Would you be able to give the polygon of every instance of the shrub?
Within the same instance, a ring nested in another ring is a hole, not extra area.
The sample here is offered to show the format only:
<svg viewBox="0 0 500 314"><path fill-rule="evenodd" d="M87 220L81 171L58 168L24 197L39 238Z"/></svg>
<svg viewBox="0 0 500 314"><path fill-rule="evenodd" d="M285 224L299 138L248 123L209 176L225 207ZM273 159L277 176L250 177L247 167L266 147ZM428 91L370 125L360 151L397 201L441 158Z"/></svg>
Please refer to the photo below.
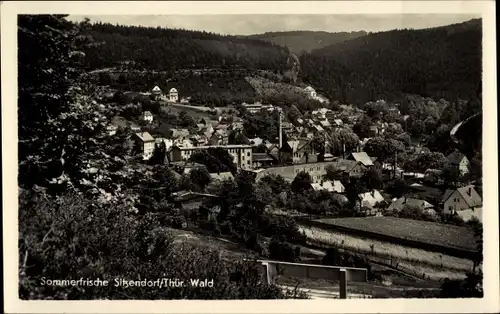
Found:
<svg viewBox="0 0 500 314"><path fill-rule="evenodd" d="M297 262L300 258L300 246L295 246L287 242L282 242L278 239L272 238L269 246L269 250L270 258L282 261L291 262Z"/></svg>

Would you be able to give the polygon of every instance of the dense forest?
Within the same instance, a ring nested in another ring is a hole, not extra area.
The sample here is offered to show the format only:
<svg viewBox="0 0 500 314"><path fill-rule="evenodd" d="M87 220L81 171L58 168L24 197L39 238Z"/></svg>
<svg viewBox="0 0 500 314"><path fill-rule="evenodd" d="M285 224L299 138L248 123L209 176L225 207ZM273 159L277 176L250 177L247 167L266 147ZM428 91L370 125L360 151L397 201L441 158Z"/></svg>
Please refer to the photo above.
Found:
<svg viewBox="0 0 500 314"><path fill-rule="evenodd" d="M194 96L200 103L207 101L214 105L225 105L256 96L249 84L242 78L263 69L282 77L279 81L294 85L304 82L315 87L317 91L333 100L360 105L378 99L399 101L404 94L415 94L434 98L475 100L481 102L481 20L472 20L465 23L421 30L395 30L364 35L364 32L346 33L302 32L268 33L249 36L224 36L206 32L171 29L125 26L97 23L86 27L86 33L94 39L95 44L86 51L87 56L85 65L87 69L99 69L126 65L126 70L134 69L166 72L164 76L155 74L136 74L122 77L118 87L138 87L142 90L157 85L165 84L167 77L181 91ZM320 48L296 57L293 52L297 50L311 50L316 47ZM188 79L177 73L187 70Z"/></svg>
<svg viewBox="0 0 500 314"><path fill-rule="evenodd" d="M287 48L270 43L254 39L243 38L232 36L224 36L206 32L146 27L126 26L99 23L95 23L88 27L87 32L96 41L96 46L87 50L86 66L90 69L96 69L116 66L118 62L133 61L135 67L158 70L190 68L223 67L229 68L237 67L279 70L285 68L289 53Z"/></svg>
<svg viewBox="0 0 500 314"><path fill-rule="evenodd" d="M468 100L481 98L482 39L481 20L473 20L460 24L421 30L395 30L372 34L326 47L301 56L301 77L322 90L331 98L358 104L381 98L391 100L396 99L403 93L415 94L436 98L455 99L459 98Z"/></svg>
<svg viewBox="0 0 500 314"><path fill-rule="evenodd" d="M333 33L321 31L291 31L289 32L268 32L261 34L247 36L248 38L257 39L277 44L281 46L285 46L289 48L291 52L298 54L306 53L318 49L366 35L367 33L363 31L355 32L343 32Z"/></svg>

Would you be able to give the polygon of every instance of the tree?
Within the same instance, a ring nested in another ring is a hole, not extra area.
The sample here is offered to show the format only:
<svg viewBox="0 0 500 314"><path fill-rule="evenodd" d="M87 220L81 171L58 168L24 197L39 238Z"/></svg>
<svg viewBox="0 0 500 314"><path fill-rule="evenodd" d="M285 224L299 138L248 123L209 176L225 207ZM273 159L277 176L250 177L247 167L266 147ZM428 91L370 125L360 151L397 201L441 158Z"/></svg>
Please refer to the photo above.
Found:
<svg viewBox="0 0 500 314"><path fill-rule="evenodd" d="M361 138L367 138L372 137L373 133L370 128L371 125L372 127L372 121L369 117L365 115L353 126L353 131Z"/></svg>
<svg viewBox="0 0 500 314"><path fill-rule="evenodd" d="M206 187L211 181L211 179L210 175L208 171L205 167L199 167L201 168L196 168L191 170L189 173L189 178L191 182L192 182L199 191L203 191Z"/></svg>
<svg viewBox="0 0 500 314"><path fill-rule="evenodd" d="M228 137L228 143L231 145L249 145L250 143L250 141L238 130L234 130L236 131L230 131Z"/></svg>
<svg viewBox="0 0 500 314"><path fill-rule="evenodd" d="M76 166L73 162L80 148L84 150L89 139L83 139L78 148L70 146L76 142L66 143L71 136L71 132L76 126L81 133L83 138L92 136L99 131L77 122L73 117L79 116L86 107L80 103L75 103L75 92L70 87L77 82L80 73L77 67L78 61L74 58L79 58L81 54L77 38L78 30L76 26L65 19L64 15L21 15L18 20L18 97L19 109L18 114L19 178L20 184L28 186L35 184L45 185L45 180L61 175L68 166ZM61 164L60 160L66 160Z"/></svg>
<svg viewBox="0 0 500 314"><path fill-rule="evenodd" d="M379 136L372 138L366 143L364 147L364 151L371 156L377 157L378 160L382 162L386 162L390 160L393 160L396 153L400 154L400 153L404 152L405 148L403 143L397 140L391 139L386 139L382 137Z"/></svg>
<svg viewBox="0 0 500 314"><path fill-rule="evenodd" d="M292 105L289 110L288 113L288 117L290 120L291 121L295 121L302 116L301 112L300 111L297 107L296 105Z"/></svg>
<svg viewBox="0 0 500 314"><path fill-rule="evenodd" d="M291 185L291 188L292 192L297 193L303 193L308 190L312 189L311 185L312 181L310 176L308 172L302 171L297 174L293 181Z"/></svg>
<svg viewBox="0 0 500 314"><path fill-rule="evenodd" d="M269 185L269 186L274 194L280 194L280 193L289 191L290 187L290 185L282 176L274 174L268 174L260 179L260 182Z"/></svg>
<svg viewBox="0 0 500 314"><path fill-rule="evenodd" d="M282 242L275 238L272 238L269 246L269 250L270 258L272 259L289 262L295 262L299 260L300 252L300 247L291 245L291 244L286 242Z"/></svg>
<svg viewBox="0 0 500 314"><path fill-rule="evenodd" d="M167 154L166 149L166 145L163 141L160 143L155 143L155 147L153 151L152 155L149 161L150 164L155 165L161 165L165 164Z"/></svg>
<svg viewBox="0 0 500 314"><path fill-rule="evenodd" d="M326 174L325 175L325 179L332 181L336 180L340 180L342 177L342 171L340 170L332 164L329 164L325 169Z"/></svg>
<svg viewBox="0 0 500 314"><path fill-rule="evenodd" d="M440 175L444 182L453 186L454 187L456 187L462 176L461 175L459 168L453 165L446 165L441 172Z"/></svg>
<svg viewBox="0 0 500 314"><path fill-rule="evenodd" d="M81 195L62 195L56 199L40 194L22 194L21 205L25 210L20 213L20 272L19 293L21 299L45 299L68 300L95 299L186 299L255 299L284 298L279 288L262 283L261 274L256 264L245 262L233 262L224 260L217 251L195 248L186 244L176 244L167 229L163 228L157 215L145 215L142 220L130 215L126 206L102 206ZM214 278L214 289L194 289L190 287L154 289L144 289L111 285L107 287L58 287L39 284L39 278L60 278L61 280L75 278L100 278L111 282L116 278L127 280L142 280L146 278L162 278L163 275L187 281L191 278Z"/></svg>
<svg viewBox="0 0 500 314"><path fill-rule="evenodd" d="M411 171L418 171L423 172L429 169L440 169L446 164L447 160L445 156L441 153L437 152L431 152L429 153L425 153L413 156L404 164L404 168Z"/></svg>
<svg viewBox="0 0 500 314"><path fill-rule="evenodd" d="M363 176L363 180L366 184L367 188L371 190L377 189L381 189L383 186L383 177L381 172L378 168L370 167Z"/></svg>
<svg viewBox="0 0 500 314"><path fill-rule="evenodd" d="M394 198L398 198L403 196L407 194L409 192L409 188L405 180L400 179L396 179L396 180L387 186L386 191L388 193L394 197Z"/></svg>

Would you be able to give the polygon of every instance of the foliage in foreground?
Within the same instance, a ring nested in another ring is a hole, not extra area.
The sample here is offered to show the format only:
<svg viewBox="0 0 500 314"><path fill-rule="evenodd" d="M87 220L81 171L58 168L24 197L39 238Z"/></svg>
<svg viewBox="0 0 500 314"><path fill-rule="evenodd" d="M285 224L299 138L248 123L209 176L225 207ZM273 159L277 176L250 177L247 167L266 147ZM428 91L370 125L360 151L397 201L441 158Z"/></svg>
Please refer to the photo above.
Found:
<svg viewBox="0 0 500 314"><path fill-rule="evenodd" d="M139 219L118 206L100 206L82 195L74 194L63 195L56 198L37 193L23 192L20 201L21 211L19 244L20 274L20 284L19 291L21 299L223 299L272 299L284 297L280 289L261 282L261 273L255 264L243 262L230 262L223 259L217 251L205 250L175 243L170 235L151 214ZM183 280L188 283L190 279L214 279L214 288L193 288L188 285L182 288L134 287L52 287L42 285L42 278L63 280L84 278L108 280L113 286L115 278L130 280L169 278Z"/></svg>

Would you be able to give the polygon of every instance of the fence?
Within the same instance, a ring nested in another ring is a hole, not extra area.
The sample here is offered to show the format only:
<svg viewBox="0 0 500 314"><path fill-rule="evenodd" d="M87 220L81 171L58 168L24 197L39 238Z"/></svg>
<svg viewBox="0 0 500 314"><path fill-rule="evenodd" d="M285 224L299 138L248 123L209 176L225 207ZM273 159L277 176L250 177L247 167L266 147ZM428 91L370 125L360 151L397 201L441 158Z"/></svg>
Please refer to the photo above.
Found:
<svg viewBox="0 0 500 314"><path fill-rule="evenodd" d="M358 282L367 282L367 269L360 268L342 267L295 263L266 260L258 260L257 262L262 265L263 277L268 284L274 284L278 276L286 276L299 278L320 279L335 281L339 281L340 292L339 292L341 300L347 298L347 281Z"/></svg>
<svg viewBox="0 0 500 314"><path fill-rule="evenodd" d="M375 253L371 253L364 251L353 249L355 248L335 247L342 251L353 252L351 253L360 254L367 257L370 261L376 263L389 267L410 275L420 278L425 279L429 279L429 276L423 272L419 272L407 267L400 265L400 259L391 257L383 257ZM316 249L325 249L332 248L333 246L320 243L316 243L308 240L307 246Z"/></svg>

